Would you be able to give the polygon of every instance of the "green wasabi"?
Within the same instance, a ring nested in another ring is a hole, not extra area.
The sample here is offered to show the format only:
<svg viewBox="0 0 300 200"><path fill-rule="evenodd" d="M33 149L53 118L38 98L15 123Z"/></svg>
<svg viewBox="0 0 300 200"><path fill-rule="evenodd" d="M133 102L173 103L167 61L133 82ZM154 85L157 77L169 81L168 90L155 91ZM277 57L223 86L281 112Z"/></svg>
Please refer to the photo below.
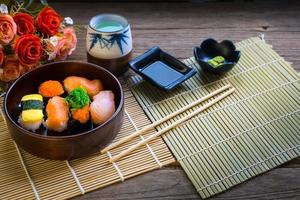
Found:
<svg viewBox="0 0 300 200"><path fill-rule="evenodd" d="M220 56L217 56L209 60L208 61L208 65L209 63L212 67L217 68L221 65L224 64L225 60L224 57Z"/></svg>
<svg viewBox="0 0 300 200"><path fill-rule="evenodd" d="M71 109L78 109L82 108L90 103L90 99L86 90L82 87L77 87L77 88L71 91L65 99L68 103L70 105Z"/></svg>

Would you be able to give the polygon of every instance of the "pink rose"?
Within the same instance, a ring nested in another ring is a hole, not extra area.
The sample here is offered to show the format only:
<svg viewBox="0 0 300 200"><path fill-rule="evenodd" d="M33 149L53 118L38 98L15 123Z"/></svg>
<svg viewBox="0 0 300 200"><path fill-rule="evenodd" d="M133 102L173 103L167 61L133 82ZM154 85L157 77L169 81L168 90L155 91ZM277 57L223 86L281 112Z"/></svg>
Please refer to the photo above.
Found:
<svg viewBox="0 0 300 200"><path fill-rule="evenodd" d="M67 38L63 37L63 38L59 40L57 45L54 47L54 51L56 56L55 55L55 60L61 61L66 59L69 54L69 52L70 52L72 48L71 49L71 44Z"/></svg>
<svg viewBox="0 0 300 200"><path fill-rule="evenodd" d="M13 39L17 31L17 26L13 19L10 15L4 14L0 14L0 44L6 45L10 43Z"/></svg>
<svg viewBox="0 0 300 200"><path fill-rule="evenodd" d="M73 28L67 27L69 28L65 28L61 34L60 32L57 36L53 36L47 44L47 51L50 52L49 59L50 60L65 60L69 54L70 56L75 49L76 49L77 39L75 32Z"/></svg>
<svg viewBox="0 0 300 200"><path fill-rule="evenodd" d="M70 27L68 27L63 30L64 37L68 39L69 40L71 49L70 50L68 54L69 55L73 54L72 53L76 48L77 43L77 39L74 29Z"/></svg>

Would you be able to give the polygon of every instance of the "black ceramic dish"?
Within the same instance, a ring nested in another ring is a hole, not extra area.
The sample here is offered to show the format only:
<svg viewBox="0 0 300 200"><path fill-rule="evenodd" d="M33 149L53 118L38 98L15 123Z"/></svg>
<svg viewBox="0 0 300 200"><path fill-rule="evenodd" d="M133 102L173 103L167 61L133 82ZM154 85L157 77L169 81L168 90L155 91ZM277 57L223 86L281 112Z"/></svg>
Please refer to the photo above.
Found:
<svg viewBox="0 0 300 200"><path fill-rule="evenodd" d="M134 59L129 62L130 68L140 75L144 78L160 88L166 90L170 90L174 88L183 82L191 77L196 74L196 70L189 67L177 59L163 51L158 47L153 47L142 55Z"/></svg>
<svg viewBox="0 0 300 200"><path fill-rule="evenodd" d="M235 46L231 41L227 40L225 40L219 43L216 40L212 39L208 39L204 41L203 41L200 47L195 47L194 50L194 55L196 60L204 70L213 73L219 74L224 73L232 69L234 66L238 61L240 57L240 51L237 51ZM223 56L225 60L224 64L222 64L216 68L215 68L208 63L209 62L207 61L217 56Z"/></svg>

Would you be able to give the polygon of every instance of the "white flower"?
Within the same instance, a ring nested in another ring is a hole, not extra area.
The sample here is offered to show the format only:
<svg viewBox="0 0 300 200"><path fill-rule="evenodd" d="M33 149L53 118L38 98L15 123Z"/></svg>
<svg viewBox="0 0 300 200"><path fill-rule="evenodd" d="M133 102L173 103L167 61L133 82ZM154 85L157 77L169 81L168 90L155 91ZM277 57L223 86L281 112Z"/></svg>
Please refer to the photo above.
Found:
<svg viewBox="0 0 300 200"><path fill-rule="evenodd" d="M65 17L64 20L65 24L72 25L74 24L72 23L74 23L72 18L68 17Z"/></svg>
<svg viewBox="0 0 300 200"><path fill-rule="evenodd" d="M50 43L55 47L58 43L58 37L57 36L53 36L51 37L50 38Z"/></svg>
<svg viewBox="0 0 300 200"><path fill-rule="evenodd" d="M0 13L4 14L8 14L8 8L5 4L1 4L0 7Z"/></svg>
<svg viewBox="0 0 300 200"><path fill-rule="evenodd" d="M56 57L56 52L53 52L49 54L48 60L50 61L55 59Z"/></svg>

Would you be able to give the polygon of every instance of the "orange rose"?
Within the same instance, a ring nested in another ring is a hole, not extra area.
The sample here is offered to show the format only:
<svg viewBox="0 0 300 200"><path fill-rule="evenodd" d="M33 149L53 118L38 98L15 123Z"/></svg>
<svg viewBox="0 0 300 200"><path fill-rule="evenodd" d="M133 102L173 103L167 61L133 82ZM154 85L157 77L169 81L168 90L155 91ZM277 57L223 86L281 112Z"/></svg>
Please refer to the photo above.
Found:
<svg viewBox="0 0 300 200"><path fill-rule="evenodd" d="M62 19L60 15L54 10L50 7L44 7L38 15L36 19L36 24L38 31L39 31L45 35L48 36L52 36L58 33L61 25Z"/></svg>
<svg viewBox="0 0 300 200"><path fill-rule="evenodd" d="M16 80L22 73L22 67L19 62L17 58L14 56L7 56L4 66L0 70L0 80L7 82L14 80Z"/></svg>
<svg viewBox="0 0 300 200"><path fill-rule="evenodd" d="M13 39L14 38L17 31L17 26L13 19L10 15L4 14L0 14L0 44L6 45L10 43Z"/></svg>

